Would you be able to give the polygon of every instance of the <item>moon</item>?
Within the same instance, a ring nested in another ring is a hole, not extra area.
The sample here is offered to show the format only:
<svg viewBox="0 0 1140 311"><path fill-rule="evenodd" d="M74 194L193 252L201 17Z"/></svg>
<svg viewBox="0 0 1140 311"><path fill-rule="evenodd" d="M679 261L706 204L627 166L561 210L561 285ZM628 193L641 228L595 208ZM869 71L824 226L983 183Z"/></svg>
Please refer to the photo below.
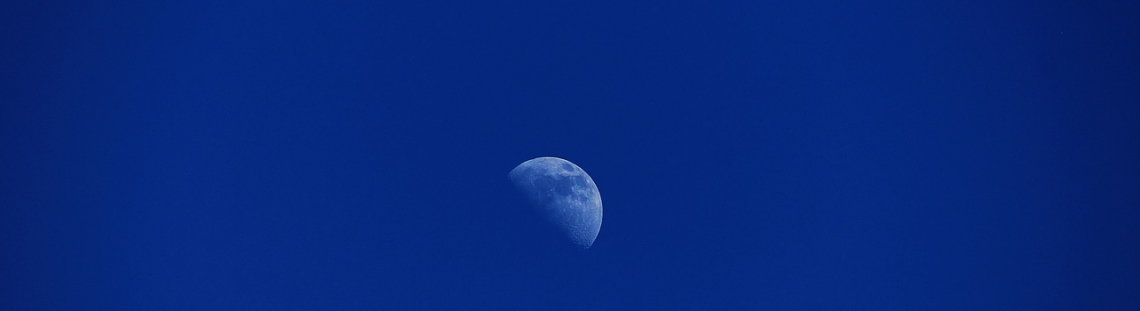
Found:
<svg viewBox="0 0 1140 311"><path fill-rule="evenodd" d="M591 247L600 230L603 215L601 198L597 187L593 180L582 168L571 162L557 157L540 157L523 162L510 171L508 178L541 214L574 244L584 249Z"/></svg>

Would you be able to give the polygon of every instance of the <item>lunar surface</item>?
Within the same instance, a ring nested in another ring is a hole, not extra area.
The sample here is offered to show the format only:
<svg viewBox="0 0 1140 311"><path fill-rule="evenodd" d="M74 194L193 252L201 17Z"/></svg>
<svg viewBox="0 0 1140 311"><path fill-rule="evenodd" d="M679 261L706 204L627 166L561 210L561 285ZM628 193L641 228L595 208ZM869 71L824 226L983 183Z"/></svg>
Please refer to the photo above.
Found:
<svg viewBox="0 0 1140 311"><path fill-rule="evenodd" d="M583 248L588 248L592 245L600 230L603 215L601 198L596 185L590 176L580 167L566 160L555 157L540 157L521 163L508 174L509 179L530 202L536 208L573 243Z"/></svg>

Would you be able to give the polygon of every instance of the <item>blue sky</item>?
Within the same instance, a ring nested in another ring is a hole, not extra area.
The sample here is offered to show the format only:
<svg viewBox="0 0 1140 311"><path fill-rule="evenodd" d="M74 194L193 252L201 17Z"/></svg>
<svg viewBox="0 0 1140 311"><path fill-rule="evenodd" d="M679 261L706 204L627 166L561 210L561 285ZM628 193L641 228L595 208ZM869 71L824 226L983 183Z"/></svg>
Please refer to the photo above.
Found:
<svg viewBox="0 0 1140 311"><path fill-rule="evenodd" d="M28 2L0 3L0 241L0 310L960 310L964 309L1131 310L1140 307L1140 197L1135 194L1140 178L1140 6L1126 2L984 1L961 3L783 1L687 2L362 1ZM606 216L593 247L582 252L559 241L505 179L511 167L538 156L562 156L587 170L601 191Z"/></svg>

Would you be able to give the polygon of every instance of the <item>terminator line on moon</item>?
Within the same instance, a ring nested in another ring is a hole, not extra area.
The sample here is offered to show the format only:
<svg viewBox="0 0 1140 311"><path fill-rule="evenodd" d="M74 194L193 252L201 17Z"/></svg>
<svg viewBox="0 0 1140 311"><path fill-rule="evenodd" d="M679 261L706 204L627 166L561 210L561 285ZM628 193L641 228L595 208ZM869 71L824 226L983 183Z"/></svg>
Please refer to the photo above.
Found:
<svg viewBox="0 0 1140 311"><path fill-rule="evenodd" d="M603 215L601 197L596 185L590 176L580 167L566 160L555 157L539 157L521 163L509 173L508 178L522 194L526 196L533 206L537 209L572 242L581 248L588 248L592 245L600 230Z"/></svg>

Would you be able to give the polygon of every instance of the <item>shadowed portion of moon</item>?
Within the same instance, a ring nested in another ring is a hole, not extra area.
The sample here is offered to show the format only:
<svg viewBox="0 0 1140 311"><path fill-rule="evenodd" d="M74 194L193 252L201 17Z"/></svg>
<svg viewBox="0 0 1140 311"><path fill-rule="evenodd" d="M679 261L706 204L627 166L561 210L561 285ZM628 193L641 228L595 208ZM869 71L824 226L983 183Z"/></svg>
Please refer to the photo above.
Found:
<svg viewBox="0 0 1140 311"><path fill-rule="evenodd" d="M583 248L588 248L592 245L600 230L603 215L600 195L596 185L590 176L578 166L566 160L555 157L540 157L521 163L508 174L509 179L516 187L536 208L572 242Z"/></svg>

